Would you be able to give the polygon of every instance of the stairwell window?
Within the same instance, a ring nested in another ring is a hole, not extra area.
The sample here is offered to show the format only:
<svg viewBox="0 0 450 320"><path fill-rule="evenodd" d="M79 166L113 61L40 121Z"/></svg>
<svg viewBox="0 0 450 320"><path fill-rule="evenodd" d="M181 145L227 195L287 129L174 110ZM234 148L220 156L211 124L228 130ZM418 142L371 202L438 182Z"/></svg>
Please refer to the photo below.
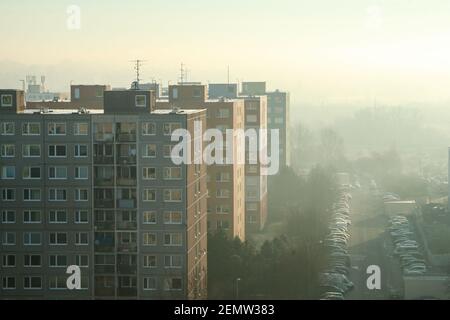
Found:
<svg viewBox="0 0 450 320"><path fill-rule="evenodd" d="M66 135L66 123L60 122L53 122L48 124L48 134L51 135Z"/></svg>
<svg viewBox="0 0 450 320"><path fill-rule="evenodd" d="M135 106L138 107L146 107L146 98L148 98L144 95L136 95L135 98Z"/></svg>

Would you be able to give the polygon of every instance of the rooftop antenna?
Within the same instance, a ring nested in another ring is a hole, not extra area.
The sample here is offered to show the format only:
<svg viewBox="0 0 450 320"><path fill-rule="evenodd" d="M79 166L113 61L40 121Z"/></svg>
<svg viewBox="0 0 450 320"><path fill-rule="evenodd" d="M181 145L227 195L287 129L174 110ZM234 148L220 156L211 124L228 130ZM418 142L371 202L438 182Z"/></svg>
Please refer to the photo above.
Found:
<svg viewBox="0 0 450 320"><path fill-rule="evenodd" d="M135 64L134 69L136 73L136 78L134 84L134 89L137 90L139 89L139 83L141 79L140 78L140 69L144 62L146 62L146 60L145 60L135 59L137 60L133 60L129 61L132 62Z"/></svg>
<svg viewBox="0 0 450 320"><path fill-rule="evenodd" d="M182 85L185 79L185 72L186 74L185 66L182 62L181 64L180 73L180 82Z"/></svg>

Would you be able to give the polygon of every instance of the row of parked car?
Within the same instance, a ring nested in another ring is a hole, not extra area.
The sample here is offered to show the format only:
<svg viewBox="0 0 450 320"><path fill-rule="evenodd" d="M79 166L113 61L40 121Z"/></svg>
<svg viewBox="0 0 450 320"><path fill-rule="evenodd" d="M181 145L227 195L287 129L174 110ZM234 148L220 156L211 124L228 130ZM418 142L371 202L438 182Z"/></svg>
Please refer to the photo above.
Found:
<svg viewBox="0 0 450 320"><path fill-rule="evenodd" d="M419 275L424 274L427 270L426 263L422 253L419 249L419 244L414 238L414 233L410 223L406 217L402 216L395 216L390 219L390 225L389 230L393 240L395 249L394 250L394 255L399 257L402 267L404 275Z"/></svg>
<svg viewBox="0 0 450 320"><path fill-rule="evenodd" d="M333 206L332 216L329 225L329 233L324 240L324 245L329 251L329 258L327 267L320 276L320 284L323 291L322 299L328 299L340 300L344 299L344 294L354 287L353 283L347 278L350 266L350 258L347 249L347 245L349 238L348 228L351 224L350 215L350 205L351 195L344 191L342 191L337 202Z"/></svg>

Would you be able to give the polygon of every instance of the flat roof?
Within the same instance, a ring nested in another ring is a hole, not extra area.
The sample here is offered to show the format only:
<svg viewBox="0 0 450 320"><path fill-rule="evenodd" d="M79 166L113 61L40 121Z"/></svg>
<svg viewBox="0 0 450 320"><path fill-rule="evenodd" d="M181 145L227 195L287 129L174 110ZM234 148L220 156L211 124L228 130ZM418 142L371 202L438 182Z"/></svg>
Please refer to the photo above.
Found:
<svg viewBox="0 0 450 320"><path fill-rule="evenodd" d="M41 114L46 115L50 115L55 114L60 115L78 113L80 109L53 109L49 108L47 112L44 112ZM26 109L23 111L18 113L23 114L30 114L41 113L41 110L42 109ZM101 109L85 109L89 112L86 114L103 114L105 110Z"/></svg>
<svg viewBox="0 0 450 320"><path fill-rule="evenodd" d="M180 110L175 113L178 114L194 114L203 111L207 110L205 109L182 109L183 108L179 109ZM156 109L150 114L175 114L172 109Z"/></svg>

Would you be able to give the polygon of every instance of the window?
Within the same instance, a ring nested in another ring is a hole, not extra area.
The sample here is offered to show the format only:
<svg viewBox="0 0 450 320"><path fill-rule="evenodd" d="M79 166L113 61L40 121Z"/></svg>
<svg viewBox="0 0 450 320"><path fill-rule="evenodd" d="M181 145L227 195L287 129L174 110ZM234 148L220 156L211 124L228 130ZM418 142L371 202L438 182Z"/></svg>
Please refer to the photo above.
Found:
<svg viewBox="0 0 450 320"><path fill-rule="evenodd" d="M142 265L146 268L155 268L157 265L157 257L154 255L144 255L144 260L143 258L144 264Z"/></svg>
<svg viewBox="0 0 450 320"><path fill-rule="evenodd" d="M49 266L52 267L66 267L67 265L67 256L65 255L49 255Z"/></svg>
<svg viewBox="0 0 450 320"><path fill-rule="evenodd" d="M37 254L25 254L24 257L24 267L40 267L41 265L41 255Z"/></svg>
<svg viewBox="0 0 450 320"><path fill-rule="evenodd" d="M143 214L143 223L146 224L156 224L157 222L157 216L156 211L145 211Z"/></svg>
<svg viewBox="0 0 450 320"><path fill-rule="evenodd" d="M41 223L41 211L37 210L26 210L24 211L23 212L23 222L26 223L30 224L31 223Z"/></svg>
<svg viewBox="0 0 450 320"><path fill-rule="evenodd" d="M50 276L49 279L49 289L52 290L62 290L67 289L67 285L66 284L67 278L66 278L62 276Z"/></svg>
<svg viewBox="0 0 450 320"><path fill-rule="evenodd" d="M23 124L22 125L22 135L40 135L40 123L25 123Z"/></svg>
<svg viewBox="0 0 450 320"><path fill-rule="evenodd" d="M80 88L75 88L74 91L74 99L80 99Z"/></svg>
<svg viewBox="0 0 450 320"><path fill-rule="evenodd" d="M5 201L15 201L15 189L10 188L6 188L2 190L2 200Z"/></svg>
<svg viewBox="0 0 450 320"><path fill-rule="evenodd" d="M167 202L181 202L182 198L182 194L181 189L165 189L164 192L164 201Z"/></svg>
<svg viewBox="0 0 450 320"><path fill-rule="evenodd" d="M182 213L179 211L167 211L165 212L164 213L164 224L181 224L182 222Z"/></svg>
<svg viewBox="0 0 450 320"><path fill-rule="evenodd" d="M218 172L220 173L216 173L216 181L219 182L227 182L231 180L231 176L229 172Z"/></svg>
<svg viewBox="0 0 450 320"><path fill-rule="evenodd" d="M14 135L15 133L15 126L14 122L3 122L2 121L0 131L1 129L1 135Z"/></svg>
<svg viewBox="0 0 450 320"><path fill-rule="evenodd" d="M52 245L67 245L68 241L67 237L67 233L61 232L51 232L49 235L49 244Z"/></svg>
<svg viewBox="0 0 450 320"><path fill-rule="evenodd" d="M142 135L155 135L156 133L156 127L155 123L149 122L144 122L146 123L142 123Z"/></svg>
<svg viewBox="0 0 450 320"><path fill-rule="evenodd" d="M182 279L180 278L167 278L165 282L165 290L169 291L170 290L182 290Z"/></svg>
<svg viewBox="0 0 450 320"><path fill-rule="evenodd" d="M64 123L49 123L48 126L48 134L51 135L65 135L66 133L66 124Z"/></svg>
<svg viewBox="0 0 450 320"><path fill-rule="evenodd" d="M14 232L4 232L2 235L2 244L5 245L15 245L16 243L16 233Z"/></svg>
<svg viewBox="0 0 450 320"><path fill-rule="evenodd" d="M256 211L257 209L257 203L250 203L252 202L246 204L246 209L250 211Z"/></svg>
<svg viewBox="0 0 450 320"><path fill-rule="evenodd" d="M182 244L182 234L180 233L165 233L164 236L164 245L167 246L181 246Z"/></svg>
<svg viewBox="0 0 450 320"><path fill-rule="evenodd" d="M165 268L181 268L182 263L182 259L180 255L166 255L164 258L164 264Z"/></svg>
<svg viewBox="0 0 450 320"><path fill-rule="evenodd" d="M52 210L50 211L49 212L49 223L54 224L67 223L67 214L65 210Z"/></svg>
<svg viewBox="0 0 450 320"><path fill-rule="evenodd" d="M217 205L216 208L216 213L219 214L229 214L230 212L230 207L227 205Z"/></svg>
<svg viewBox="0 0 450 320"><path fill-rule="evenodd" d="M27 158L30 157L40 157L41 155L41 146L38 144L25 144L27 145L23 145L23 157Z"/></svg>
<svg viewBox="0 0 450 320"><path fill-rule="evenodd" d="M22 171L22 175L23 179L40 179L41 177L41 168L39 167L24 167Z"/></svg>
<svg viewBox="0 0 450 320"><path fill-rule="evenodd" d="M75 192L75 201L88 201L88 189L76 189Z"/></svg>
<svg viewBox="0 0 450 320"><path fill-rule="evenodd" d="M2 213L2 223L5 224L12 224L16 222L16 212L13 210L3 210Z"/></svg>
<svg viewBox="0 0 450 320"><path fill-rule="evenodd" d="M143 200L144 201L156 201L156 190L152 189L144 189Z"/></svg>
<svg viewBox="0 0 450 320"><path fill-rule="evenodd" d="M154 144L148 144L144 146L144 153L143 151L144 157L156 157L156 145Z"/></svg>
<svg viewBox="0 0 450 320"><path fill-rule="evenodd" d="M2 288L5 290L12 290L16 289L16 278L11 276L4 276L2 280Z"/></svg>
<svg viewBox="0 0 450 320"><path fill-rule="evenodd" d="M54 180L63 179L67 179L67 167L59 166L55 166L57 167L49 167L49 179Z"/></svg>
<svg viewBox="0 0 450 320"><path fill-rule="evenodd" d="M229 118L230 116L230 110L226 108L219 108L221 109L217 110L217 118Z"/></svg>
<svg viewBox="0 0 450 320"><path fill-rule="evenodd" d="M136 277L126 276L121 276L123 277L119 277L119 281L121 289L122 288L136 288Z"/></svg>
<svg viewBox="0 0 450 320"><path fill-rule="evenodd" d="M248 116L247 114L246 121L249 123L256 123L257 121L257 115L249 114Z"/></svg>
<svg viewBox="0 0 450 320"><path fill-rule="evenodd" d="M27 188L23 190L23 200L26 201L40 201L41 199L41 190L39 189L35 189Z"/></svg>
<svg viewBox="0 0 450 320"><path fill-rule="evenodd" d="M88 155L88 149L87 145L82 145L78 144L74 146L74 153L75 157L87 157Z"/></svg>
<svg viewBox="0 0 450 320"><path fill-rule="evenodd" d="M172 91L172 98L174 99L178 99L178 88L173 88Z"/></svg>
<svg viewBox="0 0 450 320"><path fill-rule="evenodd" d="M201 92L200 89L194 89L193 92L193 97L195 98L199 98L201 96Z"/></svg>
<svg viewBox="0 0 450 320"><path fill-rule="evenodd" d="M156 282L156 278L154 277L144 277L143 280L143 289L146 290L156 290L157 288Z"/></svg>
<svg viewBox="0 0 450 320"><path fill-rule="evenodd" d="M219 198L229 198L230 194L229 190L227 189L218 189L216 192L216 197Z"/></svg>
<svg viewBox="0 0 450 320"><path fill-rule="evenodd" d="M49 145L49 157L66 157L66 145Z"/></svg>
<svg viewBox="0 0 450 320"><path fill-rule="evenodd" d="M76 239L75 244L78 245L87 245L89 244L89 240L88 233L86 232L80 232L76 233Z"/></svg>
<svg viewBox="0 0 450 320"><path fill-rule="evenodd" d="M15 157L15 145L11 144L3 144L5 145L1 145L1 156L5 158L8 158Z"/></svg>
<svg viewBox="0 0 450 320"><path fill-rule="evenodd" d="M173 131L174 131L181 128L181 124L179 123L164 123L163 128L163 134L166 135L172 135Z"/></svg>
<svg viewBox="0 0 450 320"><path fill-rule="evenodd" d="M135 106L138 107L146 107L146 96L144 95L136 95L135 98Z"/></svg>
<svg viewBox="0 0 450 320"><path fill-rule="evenodd" d="M25 232L23 236L24 238L24 245L31 245L29 246L36 245L41 245L41 233L37 232Z"/></svg>
<svg viewBox="0 0 450 320"><path fill-rule="evenodd" d="M174 180L181 179L182 176L181 169L180 167L165 167L163 173L164 171L164 175L163 176L165 180Z"/></svg>
<svg viewBox="0 0 450 320"><path fill-rule="evenodd" d="M1 107L11 107L13 103L13 96L9 94L3 94L5 95L1 95Z"/></svg>
<svg viewBox="0 0 450 320"><path fill-rule="evenodd" d="M143 179L146 180L152 180L156 179L156 168L152 167L144 167L143 170Z"/></svg>
<svg viewBox="0 0 450 320"><path fill-rule="evenodd" d="M55 189L51 188L53 189L49 189L49 201L66 201L67 199L67 193L66 189Z"/></svg>
<svg viewBox="0 0 450 320"><path fill-rule="evenodd" d="M75 179L85 180L88 179L88 167L75 167Z"/></svg>
<svg viewBox="0 0 450 320"><path fill-rule="evenodd" d="M89 265L89 256L84 254L80 255L76 255L76 265L80 267L88 267Z"/></svg>
<svg viewBox="0 0 450 320"><path fill-rule="evenodd" d="M157 236L156 238L156 233L143 233L143 245L146 246L155 246L156 244Z"/></svg>
<svg viewBox="0 0 450 320"><path fill-rule="evenodd" d="M2 263L3 267L15 267L16 265L16 255L14 254L4 254L2 260L4 261Z"/></svg>
<svg viewBox="0 0 450 320"><path fill-rule="evenodd" d="M74 135L88 135L88 123L75 123L74 126Z"/></svg>
<svg viewBox="0 0 450 320"><path fill-rule="evenodd" d="M42 278L39 276L28 276L24 278L24 289L42 289Z"/></svg>
<svg viewBox="0 0 450 320"><path fill-rule="evenodd" d="M89 219L88 218L88 211L86 210L77 210L75 213L75 223L78 224L84 224L88 223Z"/></svg>
<svg viewBox="0 0 450 320"><path fill-rule="evenodd" d="M1 178L4 179L15 179L15 166L3 166L2 169L2 173Z"/></svg>

